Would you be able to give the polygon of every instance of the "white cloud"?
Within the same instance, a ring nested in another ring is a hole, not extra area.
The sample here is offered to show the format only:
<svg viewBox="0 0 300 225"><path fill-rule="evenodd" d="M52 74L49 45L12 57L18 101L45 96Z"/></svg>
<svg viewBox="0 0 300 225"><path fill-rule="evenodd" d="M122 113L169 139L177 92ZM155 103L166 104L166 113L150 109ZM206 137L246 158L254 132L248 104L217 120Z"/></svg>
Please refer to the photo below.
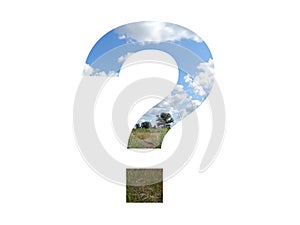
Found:
<svg viewBox="0 0 300 225"><path fill-rule="evenodd" d="M183 85L176 85L172 92L176 94L179 93L184 93L184 90Z"/></svg>
<svg viewBox="0 0 300 225"><path fill-rule="evenodd" d="M85 64L83 72L84 77L85 76L107 76L111 77L114 76L118 76L118 73L114 71L110 71L107 73L104 71L100 71L97 69L95 69L88 64Z"/></svg>
<svg viewBox="0 0 300 225"><path fill-rule="evenodd" d="M163 113L164 108L155 107L151 109L150 109L147 114L148 115L157 115L161 113L162 111Z"/></svg>
<svg viewBox="0 0 300 225"><path fill-rule="evenodd" d="M122 63L126 61L130 55L135 54L131 52L126 53L128 54L119 57L118 60L119 63Z"/></svg>
<svg viewBox="0 0 300 225"><path fill-rule="evenodd" d="M183 85L176 85L172 92L171 91L171 95L168 96L162 101L157 105L151 109L144 115L143 119L147 118L146 120L151 122L152 124L156 124L156 115L158 115L163 112L170 113L172 117L176 120L175 123L182 119L193 111L201 104L201 100L193 100L192 97L187 94L184 89Z"/></svg>
<svg viewBox="0 0 300 225"><path fill-rule="evenodd" d="M186 74L188 75L184 76L184 79L186 83L192 82L193 81L190 74Z"/></svg>
<svg viewBox="0 0 300 225"><path fill-rule="evenodd" d="M105 71L101 71L96 73L93 75L100 76L108 76L109 77L118 76L118 73L114 71L109 71L107 74Z"/></svg>
<svg viewBox="0 0 300 225"><path fill-rule="evenodd" d="M176 85L172 92L169 96L165 98L165 100L169 105L174 106L172 107L178 106L182 104L191 100L191 96L188 96L185 91L183 87L183 85Z"/></svg>
<svg viewBox="0 0 300 225"><path fill-rule="evenodd" d="M182 119L187 116L187 115L191 113L198 108L201 104L202 103L198 100L190 100L185 106L185 107L181 109L179 114L180 114L181 119Z"/></svg>
<svg viewBox="0 0 300 225"><path fill-rule="evenodd" d="M164 100L160 103L159 102L159 106L158 104L157 107L162 108L166 108L171 107L169 102Z"/></svg>
<svg viewBox="0 0 300 225"><path fill-rule="evenodd" d="M119 35L119 39L123 39L128 38L142 43L142 44L151 42L154 43L159 43L167 41L179 41L183 39L187 39L192 40L199 43L203 41L201 38L191 31L183 27L173 24L161 22L139 22L141 23L136 23L125 25L115 30Z"/></svg>
<svg viewBox="0 0 300 225"><path fill-rule="evenodd" d="M180 113L180 120L182 120L185 116L186 118L187 113L186 109L182 109L182 111L181 109L179 115Z"/></svg>
<svg viewBox="0 0 300 225"><path fill-rule="evenodd" d="M89 64L85 64L83 72L84 77L85 76L91 76L93 74L94 70Z"/></svg>
<svg viewBox="0 0 300 225"><path fill-rule="evenodd" d="M202 102L198 100L192 100L193 104L198 107L200 106Z"/></svg>
<svg viewBox="0 0 300 225"><path fill-rule="evenodd" d="M190 86L195 94L201 96L205 96L207 94L203 87L204 86L200 86L198 80L197 82L195 78L195 81L190 84Z"/></svg>
<svg viewBox="0 0 300 225"><path fill-rule="evenodd" d="M179 108L184 107L187 103L193 104L191 96L188 96L184 90L182 85L176 85L171 94L171 95L168 96L161 102L149 111L146 115L153 116L159 115L160 113L165 112L170 113L173 118L175 114L179 114L180 112Z"/></svg>
<svg viewBox="0 0 300 225"><path fill-rule="evenodd" d="M207 95L207 93L204 89L211 89L213 83L214 77L213 78L214 72L214 68L213 61L211 58L208 62L204 62L199 64L197 68L200 70L199 72L194 75L187 74L184 78L185 81L191 89L196 95L203 96Z"/></svg>

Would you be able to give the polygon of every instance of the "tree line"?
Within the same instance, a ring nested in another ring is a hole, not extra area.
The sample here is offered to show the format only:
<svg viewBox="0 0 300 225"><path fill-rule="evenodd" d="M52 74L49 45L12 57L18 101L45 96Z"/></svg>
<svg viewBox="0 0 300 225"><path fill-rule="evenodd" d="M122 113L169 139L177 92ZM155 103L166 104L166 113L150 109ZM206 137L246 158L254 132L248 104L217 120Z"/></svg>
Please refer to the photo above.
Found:
<svg viewBox="0 0 300 225"><path fill-rule="evenodd" d="M162 112L160 115L156 115L156 125L152 125L151 122L147 121L142 122L141 124L137 123L135 126L135 129L139 129L142 128L147 129L152 128L156 129L157 128L170 128L172 122L173 124L174 120L171 115L170 113L166 113Z"/></svg>

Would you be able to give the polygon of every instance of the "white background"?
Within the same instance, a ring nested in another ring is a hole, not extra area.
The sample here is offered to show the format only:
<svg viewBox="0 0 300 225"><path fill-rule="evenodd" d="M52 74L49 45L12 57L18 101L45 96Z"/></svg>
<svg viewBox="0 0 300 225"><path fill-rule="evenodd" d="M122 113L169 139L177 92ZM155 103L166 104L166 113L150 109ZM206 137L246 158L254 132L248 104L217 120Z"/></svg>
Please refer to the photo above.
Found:
<svg viewBox="0 0 300 225"><path fill-rule="evenodd" d="M299 23L300 19L298 1L176 1L85 1L1 1L0 6L0 55L1 59L0 92L1 113L0 122L0 224L151 224L155 223L200 224L299 224L300 191L299 99L299 57L300 44ZM72 107L86 57L95 42L109 30L122 24L142 20L154 20L172 22L188 27L204 39L212 51L216 68L216 78L221 88L226 103L227 121L226 134L220 154L214 164L204 173L198 173L202 149L198 151L185 169L172 179L164 183L164 204L125 204L125 187L113 184L101 178L89 168L79 153L73 133L72 120Z"/></svg>

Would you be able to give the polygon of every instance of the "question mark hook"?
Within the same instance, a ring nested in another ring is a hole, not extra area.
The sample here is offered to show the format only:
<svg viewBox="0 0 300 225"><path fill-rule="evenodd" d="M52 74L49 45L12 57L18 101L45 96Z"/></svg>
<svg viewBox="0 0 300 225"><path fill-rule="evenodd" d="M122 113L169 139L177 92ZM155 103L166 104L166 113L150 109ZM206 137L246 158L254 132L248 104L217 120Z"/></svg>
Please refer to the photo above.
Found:
<svg viewBox="0 0 300 225"><path fill-rule="evenodd" d="M111 31L102 37L95 45L91 51L86 61L86 65L84 71L84 76L77 93L74 105L74 129L78 144L80 150L89 165L100 175L110 180L120 184L126 184L124 177L120 174L112 172L112 167L121 171L129 167L115 160L109 156L99 141L96 134L93 118L93 109L97 94L101 89L109 77L113 77L118 76L122 63L133 53L138 51L151 49L166 52L175 58L177 64L180 69L179 73L183 73L179 78L176 86L171 94L173 96L163 103L168 103L171 107L177 105L173 103L179 102L180 107L174 110L171 114L173 122L168 123L169 116L164 116L159 120L154 122L162 122L174 126L177 118L183 118L191 112L205 100L212 88L213 80L213 63L211 54L207 46L200 37L191 31L185 28L174 24L159 22L138 22L121 26ZM164 168L164 180L174 176L190 157L195 145L187 148L188 151L177 151L167 160L153 167ZM206 152L202 160L200 170L206 169L212 160L216 155L218 151L213 149L216 145L211 145L211 153ZM183 121L183 130L185 128L198 130L195 114L193 112L190 117L186 117ZM185 146L179 146L177 149L186 148L188 143L195 143L198 133L192 133L184 138ZM215 99L220 103L224 102L220 94ZM218 86L214 85L214 90L218 90ZM223 119L221 117L221 122L225 120L225 113ZM219 120L213 120L214 125ZM182 135L188 134L188 130ZM212 112L214 106L211 104ZM218 138L222 137L222 133ZM97 76L93 78L90 76Z"/></svg>

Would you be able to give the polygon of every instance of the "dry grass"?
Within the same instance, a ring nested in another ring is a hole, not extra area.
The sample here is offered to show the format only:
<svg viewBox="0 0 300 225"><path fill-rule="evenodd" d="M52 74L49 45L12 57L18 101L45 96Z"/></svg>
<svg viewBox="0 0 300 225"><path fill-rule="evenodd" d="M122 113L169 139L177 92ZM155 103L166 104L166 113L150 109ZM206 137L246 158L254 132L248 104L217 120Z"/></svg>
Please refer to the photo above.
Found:
<svg viewBox="0 0 300 225"><path fill-rule="evenodd" d="M163 169L127 169L126 174L127 185L126 186L126 202L137 203L156 203L163 202Z"/></svg>
<svg viewBox="0 0 300 225"><path fill-rule="evenodd" d="M164 137L169 130L171 128L168 128L146 129L141 128L139 129L133 129L130 135L127 148L161 148L162 143Z"/></svg>
<svg viewBox="0 0 300 225"><path fill-rule="evenodd" d="M143 139L141 140L149 138L151 134L148 132L139 132L134 135L139 139Z"/></svg>

